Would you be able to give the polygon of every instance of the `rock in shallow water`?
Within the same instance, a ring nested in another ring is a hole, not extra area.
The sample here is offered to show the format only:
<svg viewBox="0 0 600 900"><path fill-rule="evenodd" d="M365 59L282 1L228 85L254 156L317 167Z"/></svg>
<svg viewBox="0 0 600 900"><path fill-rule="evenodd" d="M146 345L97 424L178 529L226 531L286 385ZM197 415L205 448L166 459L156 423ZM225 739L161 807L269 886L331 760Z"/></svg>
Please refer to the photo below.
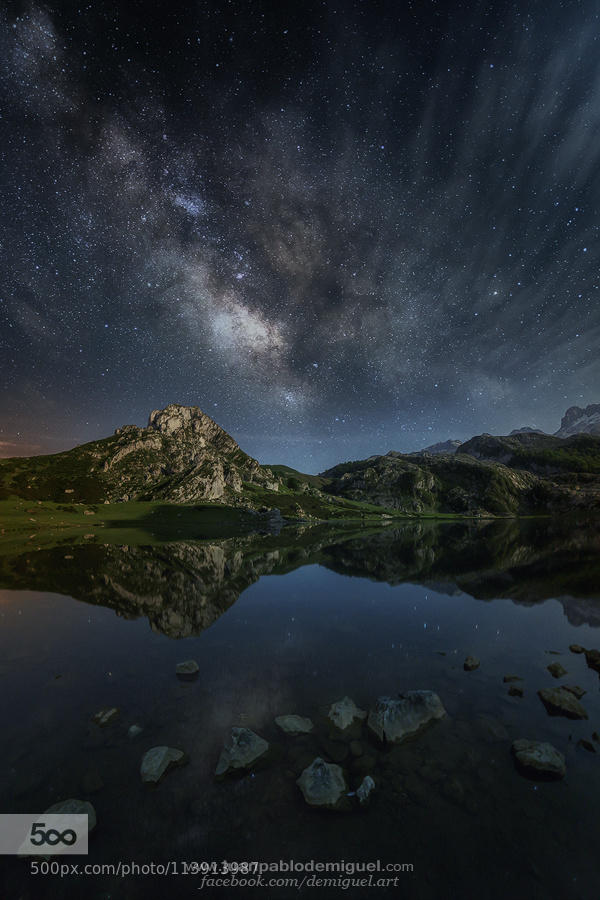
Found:
<svg viewBox="0 0 600 900"><path fill-rule="evenodd" d="M574 653L576 654L580 654L585 653L585 649L582 645L576 644L573 644L569 645L569 650Z"/></svg>
<svg viewBox="0 0 600 900"><path fill-rule="evenodd" d="M44 814L55 814L59 815L72 814L87 814L88 818L88 832L91 832L95 826L97 821L95 809L89 801L84 801L74 798L70 798L56 803L46 810Z"/></svg>
<svg viewBox="0 0 600 900"><path fill-rule="evenodd" d="M366 775L360 785L356 792L356 797L361 805L365 805L368 801L372 792L375 787L375 783L373 779L370 775Z"/></svg>
<svg viewBox="0 0 600 900"><path fill-rule="evenodd" d="M395 743L416 732L432 720L443 718L447 714L438 695L431 691L425 690L407 692L396 699L381 696L377 701L375 707L369 712L368 726L380 739Z"/></svg>
<svg viewBox="0 0 600 900"><path fill-rule="evenodd" d="M176 666L176 676L182 680L190 680L194 678L198 675L199 669L198 663L194 660L189 660L178 663Z"/></svg>
<svg viewBox="0 0 600 900"><path fill-rule="evenodd" d="M165 746L157 746L147 751L143 756L140 769L140 774L143 782L150 783L158 783L167 771L174 767L184 765L187 761L186 754L182 750Z"/></svg>
<svg viewBox="0 0 600 900"><path fill-rule="evenodd" d="M555 662L547 666L547 668L551 675L555 678L560 678L567 674L567 670L562 666L560 662Z"/></svg>
<svg viewBox="0 0 600 900"><path fill-rule="evenodd" d="M574 719L587 719L588 715L585 709L576 697L570 691L563 687L539 690L538 694L550 715L560 715Z"/></svg>
<svg viewBox="0 0 600 900"><path fill-rule="evenodd" d="M520 739L513 742L512 749L518 767L528 775L544 778L563 778L566 772L565 757L550 744L526 739Z"/></svg>
<svg viewBox="0 0 600 900"><path fill-rule="evenodd" d="M308 718L291 714L276 717L275 721L279 728L286 733L291 734L310 733L313 729L313 722Z"/></svg>
<svg viewBox="0 0 600 900"><path fill-rule="evenodd" d="M106 709L102 709L93 716L93 721L101 727L105 727L116 719L119 714L119 708L108 708Z"/></svg>
<svg viewBox="0 0 600 900"><path fill-rule="evenodd" d="M333 703L328 714L329 719L340 729L344 730L353 723L354 719L366 719L367 713L357 707L352 699L346 696L344 698Z"/></svg>
<svg viewBox="0 0 600 900"><path fill-rule="evenodd" d="M480 667L480 662L478 658L472 656L468 656L463 663L463 667L465 671L472 671Z"/></svg>
<svg viewBox="0 0 600 900"><path fill-rule="evenodd" d="M334 808L347 791L347 787L341 767L337 765L328 763L318 756L302 773L296 782L302 791L305 800L309 805L330 808Z"/></svg>
<svg viewBox="0 0 600 900"><path fill-rule="evenodd" d="M588 667L593 669L599 673L600 673L600 651L597 649L593 649L589 650L584 650L585 654L586 660Z"/></svg>
<svg viewBox="0 0 600 900"><path fill-rule="evenodd" d="M218 777L234 770L248 769L262 756L269 750L269 743L249 729L242 727L232 727L230 736L221 753L215 772Z"/></svg>
<svg viewBox="0 0 600 900"><path fill-rule="evenodd" d="M568 691L574 695L578 700L580 699L587 693L586 690L577 685L563 685L564 690Z"/></svg>

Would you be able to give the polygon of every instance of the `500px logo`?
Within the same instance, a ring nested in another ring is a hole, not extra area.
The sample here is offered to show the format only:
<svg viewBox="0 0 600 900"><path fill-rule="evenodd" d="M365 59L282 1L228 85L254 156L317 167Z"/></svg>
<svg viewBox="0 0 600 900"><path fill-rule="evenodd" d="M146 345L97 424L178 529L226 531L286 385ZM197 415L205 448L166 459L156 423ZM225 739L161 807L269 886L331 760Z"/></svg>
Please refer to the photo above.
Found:
<svg viewBox="0 0 600 900"><path fill-rule="evenodd" d="M67 846L73 846L77 839L77 834L72 828L65 829L62 833L55 829L43 830L47 825L43 822L37 822L32 825L29 838L31 843L35 846L41 846L45 844L52 846L62 843Z"/></svg>
<svg viewBox="0 0 600 900"><path fill-rule="evenodd" d="M43 813L27 814L0 814L0 854L10 854L32 856L45 856L88 853L88 830L95 823L95 819L90 823L88 813L47 812Z"/></svg>

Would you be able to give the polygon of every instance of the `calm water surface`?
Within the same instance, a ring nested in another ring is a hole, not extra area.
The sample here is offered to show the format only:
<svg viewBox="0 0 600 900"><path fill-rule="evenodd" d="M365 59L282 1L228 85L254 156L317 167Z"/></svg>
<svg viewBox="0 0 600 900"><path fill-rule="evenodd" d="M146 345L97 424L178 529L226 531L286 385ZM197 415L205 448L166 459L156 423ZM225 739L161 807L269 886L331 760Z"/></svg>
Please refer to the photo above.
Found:
<svg viewBox="0 0 600 900"><path fill-rule="evenodd" d="M92 801L99 821L90 841L89 862L240 860L350 860L413 864L393 889L336 888L198 891L199 877L89 877L84 880L31 877L28 862L5 857L0 861L1 898L146 898L210 896L394 896L410 898L597 898L600 884L600 744L591 739L600 729L600 678L568 644L600 647L600 538L593 524L539 521L459 525L411 524L364 536L321 529L211 541L187 541L150 546L88 543L37 550L24 548L0 557L1 811L32 813L70 796ZM331 703L347 694L365 710L379 697L413 689L432 689L440 695L449 716L400 746L381 748L363 726L359 749L331 726L326 717ZM353 790L368 772L377 784L370 807L342 814L308 808L294 780L317 755L340 763ZM245 777L216 781L213 769L232 724L248 726L273 744L268 762ZM511 758L511 741L521 737L549 741L566 756L567 776L560 782L532 782L518 773ZM154 790L141 783L139 769L143 752L159 743L182 748L189 756L189 765L169 772ZM588 721L548 716L536 690L561 683L581 685ZM290 737L279 731L273 718L289 712L311 717L316 727L310 736ZM193 657L201 669L192 683L177 680L175 664ZM117 721L103 729L92 723L94 712L114 705L121 710ZM523 677L524 698L509 696L505 673ZM557 682L546 668L558 659L569 673ZM462 663L468 654L480 658L480 669L465 673ZM126 732L134 722L144 729L134 740ZM577 745L582 737L596 746L596 754Z"/></svg>

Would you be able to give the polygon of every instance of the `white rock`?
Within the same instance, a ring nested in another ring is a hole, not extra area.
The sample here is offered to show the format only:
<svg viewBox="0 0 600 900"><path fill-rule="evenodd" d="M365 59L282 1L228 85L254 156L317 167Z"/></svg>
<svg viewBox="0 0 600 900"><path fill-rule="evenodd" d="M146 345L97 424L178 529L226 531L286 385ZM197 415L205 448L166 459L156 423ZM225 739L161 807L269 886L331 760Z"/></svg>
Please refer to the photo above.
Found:
<svg viewBox="0 0 600 900"><path fill-rule="evenodd" d="M342 730L346 729L356 719L363 719L367 716L366 712L358 708L350 697L346 696L340 700L333 703L329 711L328 717L336 726Z"/></svg>
<svg viewBox="0 0 600 900"><path fill-rule="evenodd" d="M308 718L295 715L283 715L275 718L275 721L279 728L286 733L291 734L308 733L313 730L313 722Z"/></svg>

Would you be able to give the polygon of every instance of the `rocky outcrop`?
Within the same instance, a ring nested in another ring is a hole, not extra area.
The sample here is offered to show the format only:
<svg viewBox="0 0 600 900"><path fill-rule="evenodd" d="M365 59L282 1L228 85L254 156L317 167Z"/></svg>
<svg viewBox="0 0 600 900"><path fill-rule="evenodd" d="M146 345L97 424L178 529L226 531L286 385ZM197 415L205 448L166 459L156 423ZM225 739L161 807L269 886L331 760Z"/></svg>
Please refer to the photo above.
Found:
<svg viewBox="0 0 600 900"><path fill-rule="evenodd" d="M164 499L172 502L215 501L232 505L240 505L245 484L255 485L271 493L279 490L280 480L273 472L242 451L233 438L212 419L197 407L169 404L165 409L152 411L146 428L130 425L117 429L111 437L85 444L64 453L30 458L30 472L24 472L22 460L18 467L5 466L0 474L0 494L24 494L30 499L64 501L67 492L70 502L84 502ZM244 497L245 505L252 505L253 496Z"/></svg>
<svg viewBox="0 0 600 900"><path fill-rule="evenodd" d="M595 435L600 435L600 404L591 404L584 408L577 406L573 406L568 409L562 419L560 427L555 434L558 438L565 438L577 434L585 433Z"/></svg>

